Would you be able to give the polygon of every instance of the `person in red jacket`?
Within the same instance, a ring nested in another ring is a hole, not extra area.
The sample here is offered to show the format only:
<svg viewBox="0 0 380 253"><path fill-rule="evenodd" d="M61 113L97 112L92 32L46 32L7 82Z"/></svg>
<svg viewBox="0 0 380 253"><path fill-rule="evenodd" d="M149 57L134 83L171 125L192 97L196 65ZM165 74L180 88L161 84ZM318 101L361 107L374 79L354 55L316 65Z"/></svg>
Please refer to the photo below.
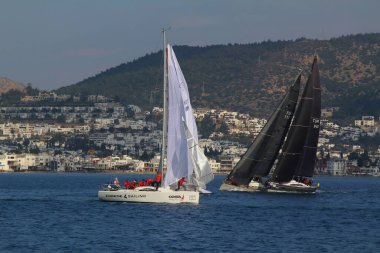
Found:
<svg viewBox="0 0 380 253"><path fill-rule="evenodd" d="M161 184L162 175L161 171L158 171L156 175L156 179L154 183L155 187L156 185L156 190L158 190L158 187L162 185Z"/></svg>
<svg viewBox="0 0 380 253"><path fill-rule="evenodd" d="M178 191L182 186L184 182L188 182L185 180L185 177L182 177L178 182L177 188L176 191Z"/></svg>
<svg viewBox="0 0 380 253"><path fill-rule="evenodd" d="M154 182L154 180L150 178L149 177L146 181L146 182L148 186L152 186Z"/></svg>
<svg viewBox="0 0 380 253"><path fill-rule="evenodd" d="M125 189L130 189L130 184L129 180L125 180L124 185Z"/></svg>
<svg viewBox="0 0 380 253"><path fill-rule="evenodd" d="M130 188L133 189L137 188L136 187L137 182L135 179L131 184Z"/></svg>

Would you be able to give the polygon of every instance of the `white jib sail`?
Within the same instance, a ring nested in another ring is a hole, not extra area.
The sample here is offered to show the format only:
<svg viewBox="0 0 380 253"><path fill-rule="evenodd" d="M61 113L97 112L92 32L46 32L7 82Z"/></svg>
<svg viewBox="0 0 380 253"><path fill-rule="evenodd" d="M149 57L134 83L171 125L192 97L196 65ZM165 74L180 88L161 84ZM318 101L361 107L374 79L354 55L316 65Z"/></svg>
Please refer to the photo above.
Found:
<svg viewBox="0 0 380 253"><path fill-rule="evenodd" d="M182 107L181 112L184 111L184 115L182 119L186 129L186 134L188 141L189 152L188 153L188 176L192 175L193 170L195 177L193 179L198 186L205 189L205 185L209 182L214 178L211 168L206 157L203 152L198 145L198 135L196 123L191 104L187 84L178 62L172 47L168 44L168 67L169 85L175 86L180 91L182 103Z"/></svg>
<svg viewBox="0 0 380 253"><path fill-rule="evenodd" d="M214 175L213 174L207 158L196 142L185 123L184 123L186 135L187 135L187 139L189 151L190 160L192 161L193 165L194 177L192 177L192 180L194 184L203 189L206 189L206 184L214 179Z"/></svg>
<svg viewBox="0 0 380 253"><path fill-rule="evenodd" d="M193 167L188 165L192 163L189 160L187 140L185 130L183 126L183 122L186 117L185 112L184 103L182 99L180 85L177 78L177 70L174 62L173 61L173 52L168 44L168 91L169 95L168 112L168 134L167 157L167 169L164 182L164 188L176 182L183 177L187 177L193 173Z"/></svg>

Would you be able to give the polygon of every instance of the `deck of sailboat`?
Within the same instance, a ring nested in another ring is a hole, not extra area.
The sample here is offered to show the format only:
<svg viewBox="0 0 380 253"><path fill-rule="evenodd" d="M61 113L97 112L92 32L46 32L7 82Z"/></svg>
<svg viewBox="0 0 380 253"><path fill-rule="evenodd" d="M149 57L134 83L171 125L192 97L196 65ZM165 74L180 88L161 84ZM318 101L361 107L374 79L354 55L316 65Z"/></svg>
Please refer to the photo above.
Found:
<svg viewBox="0 0 380 253"><path fill-rule="evenodd" d="M318 186L308 185L291 180L290 182L284 183L270 183L268 187L266 187L263 191L271 193L299 193L314 194L317 192Z"/></svg>
<svg viewBox="0 0 380 253"><path fill-rule="evenodd" d="M222 191L239 192L257 192L260 190L257 188L241 187L224 183L220 186L219 190Z"/></svg>
<svg viewBox="0 0 380 253"><path fill-rule="evenodd" d="M249 186L240 186L229 184L225 182L223 182L219 189L220 191L239 192L259 192L262 190L260 189L264 187L265 186L260 183L257 182L257 184L249 184Z"/></svg>

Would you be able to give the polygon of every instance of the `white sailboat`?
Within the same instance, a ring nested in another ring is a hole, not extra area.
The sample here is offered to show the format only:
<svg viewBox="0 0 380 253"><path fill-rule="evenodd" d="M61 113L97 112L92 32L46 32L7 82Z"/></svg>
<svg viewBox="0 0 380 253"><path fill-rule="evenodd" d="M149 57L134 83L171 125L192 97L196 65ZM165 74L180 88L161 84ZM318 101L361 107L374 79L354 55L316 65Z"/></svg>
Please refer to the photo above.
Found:
<svg viewBox="0 0 380 253"><path fill-rule="evenodd" d="M166 42L165 30L163 30L164 40L164 113L163 136L163 145L161 154L160 169L164 172L164 158L166 154L166 138L167 140L167 169L162 186L157 188L150 186L138 187L134 189L112 189L104 188L97 193L100 200L105 201L135 202L152 203L199 203L199 194L204 191L206 184L213 179L213 175L207 159L198 146L198 136L196 124L191 105L186 81L183 75L173 50L171 46ZM189 189L176 191L170 188L176 184L181 177L185 177L196 186Z"/></svg>

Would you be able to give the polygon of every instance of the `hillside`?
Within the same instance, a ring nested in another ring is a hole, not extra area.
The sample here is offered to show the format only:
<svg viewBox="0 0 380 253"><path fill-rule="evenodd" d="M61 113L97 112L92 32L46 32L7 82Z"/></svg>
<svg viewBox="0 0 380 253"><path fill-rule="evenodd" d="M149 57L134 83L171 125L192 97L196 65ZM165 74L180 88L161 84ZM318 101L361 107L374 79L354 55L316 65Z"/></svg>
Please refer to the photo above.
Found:
<svg viewBox="0 0 380 253"><path fill-rule="evenodd" d="M194 107L201 107L224 108L264 116L271 112L282 97L288 86L292 83L300 68L304 69L305 76L309 70L313 55L316 51L320 59L320 66L322 85L323 106L341 106L338 117L357 116L364 114L379 116L380 92L380 33L370 34L345 36L328 40L312 40L303 38L292 41L268 41L250 44L218 45L202 47L176 46L174 49L188 83L192 101ZM101 94L115 98L127 103L136 104L146 108L159 104L162 99L162 52L156 52L145 56L131 62L122 64L73 85L61 88L56 92L61 93Z"/></svg>
<svg viewBox="0 0 380 253"><path fill-rule="evenodd" d="M25 89L25 86L21 84L11 80L5 77L1 77L0 75L0 94L2 94L7 92L11 90L15 90L22 91Z"/></svg>

